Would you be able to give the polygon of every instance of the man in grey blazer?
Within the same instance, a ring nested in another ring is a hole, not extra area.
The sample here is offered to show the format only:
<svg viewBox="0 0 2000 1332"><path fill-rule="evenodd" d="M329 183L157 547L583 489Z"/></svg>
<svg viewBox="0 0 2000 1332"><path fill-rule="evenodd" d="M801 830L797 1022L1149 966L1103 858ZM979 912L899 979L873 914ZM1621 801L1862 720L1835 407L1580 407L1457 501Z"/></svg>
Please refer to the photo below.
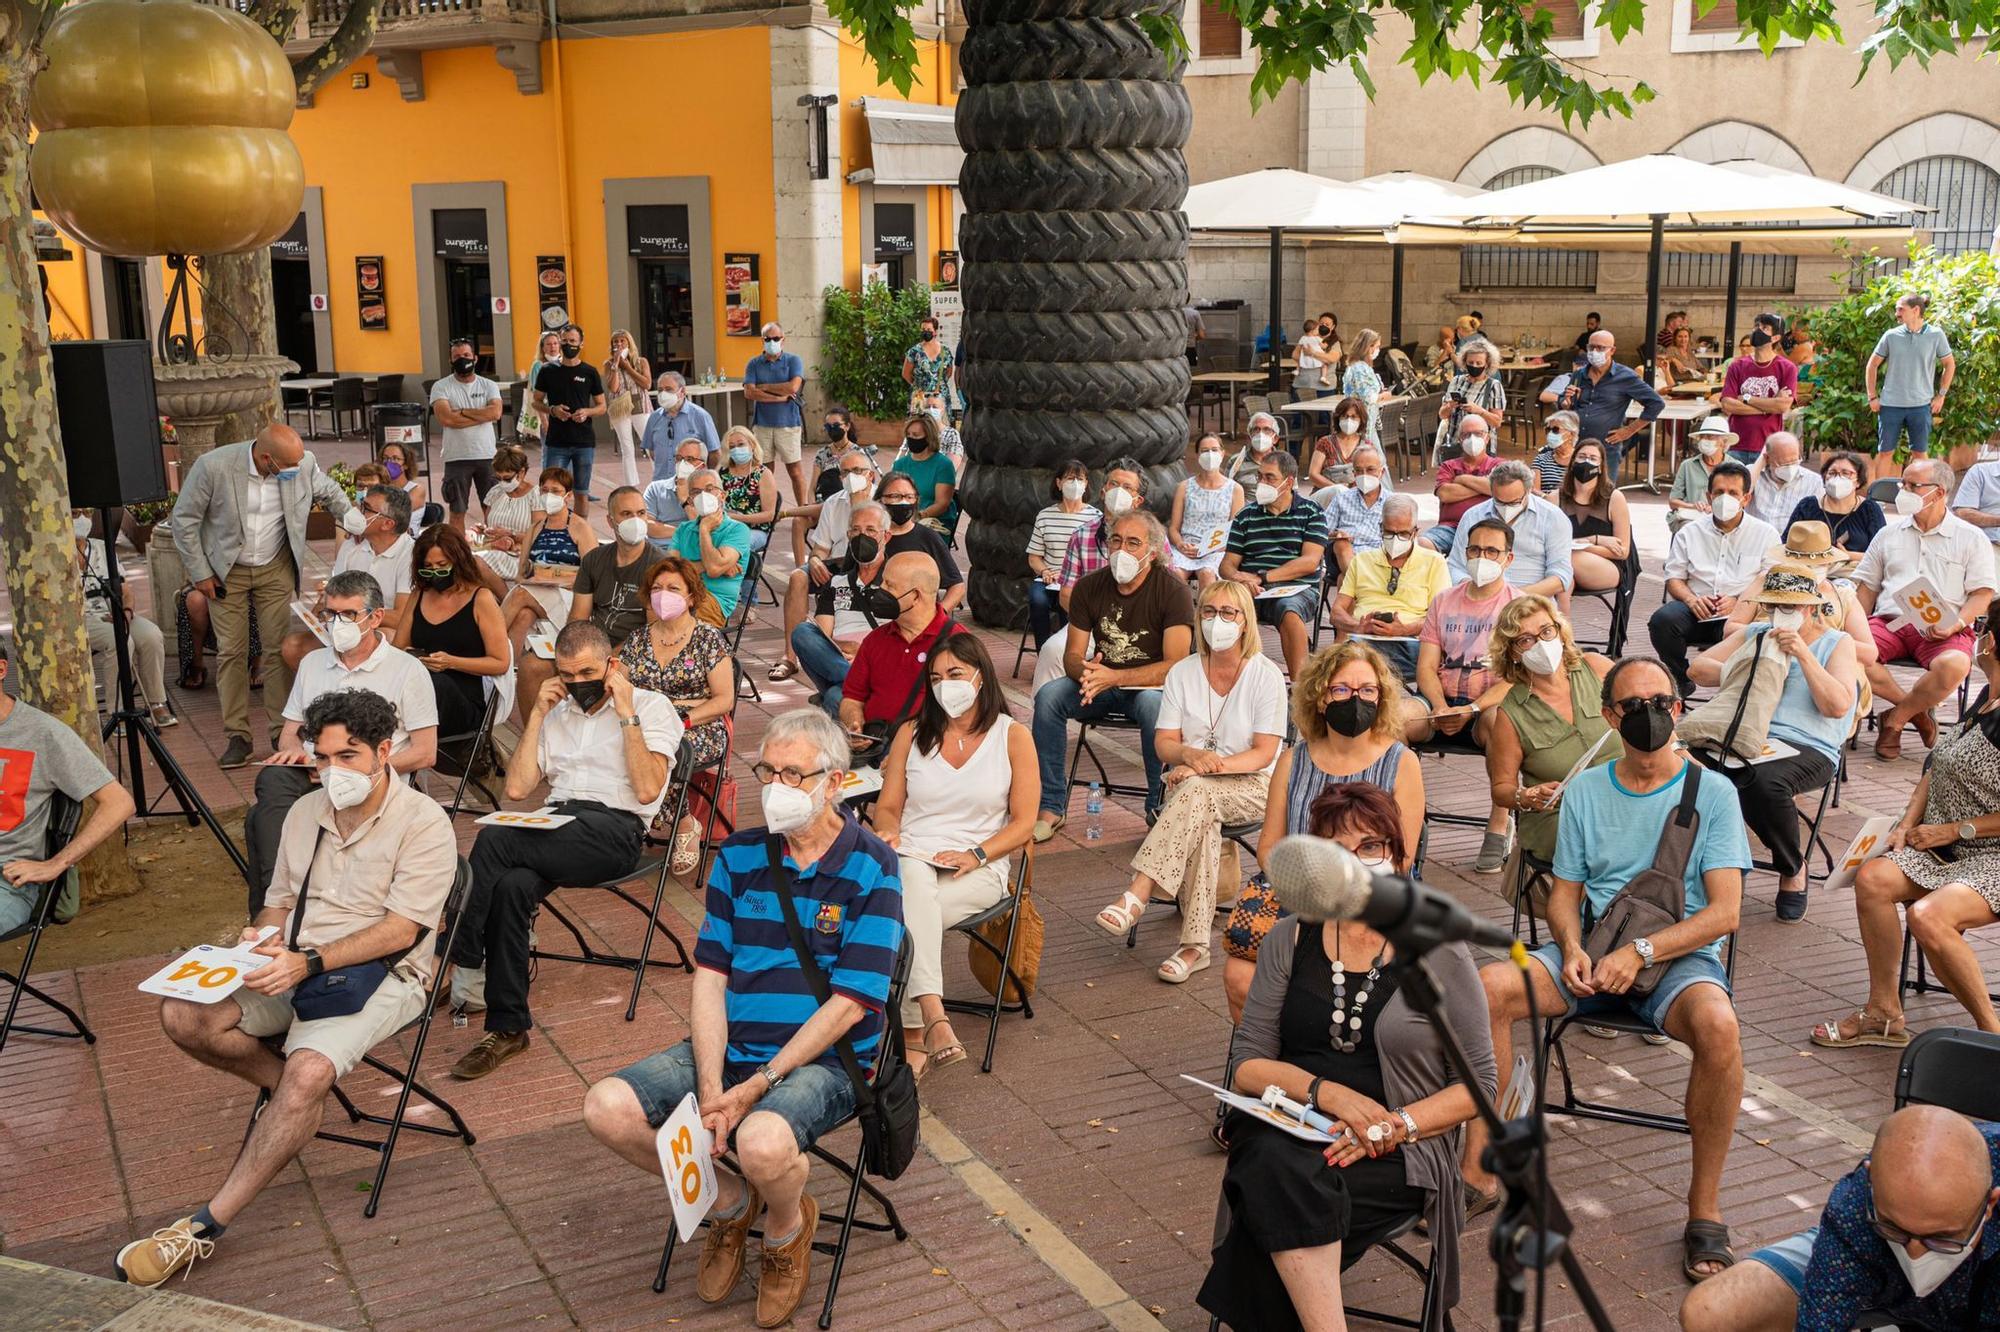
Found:
<svg viewBox="0 0 2000 1332"><path fill-rule="evenodd" d="M366 522L349 497L321 470L293 428L273 422L252 441L220 446L199 458L186 475L172 517L172 536L191 585L207 595L217 645L218 684L228 741L219 766L233 769L248 765L254 749L249 718L249 626L253 605L266 654L263 688L266 717L275 736L292 683L278 650L290 621L289 603L297 595L305 552L307 515L316 501L352 532Z"/></svg>

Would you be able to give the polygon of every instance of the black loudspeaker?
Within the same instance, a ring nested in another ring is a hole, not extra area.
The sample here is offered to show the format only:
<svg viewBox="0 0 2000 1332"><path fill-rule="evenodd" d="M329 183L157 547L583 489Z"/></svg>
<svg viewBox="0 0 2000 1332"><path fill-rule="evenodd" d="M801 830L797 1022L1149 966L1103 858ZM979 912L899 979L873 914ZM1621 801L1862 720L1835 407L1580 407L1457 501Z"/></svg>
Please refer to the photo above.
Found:
<svg viewBox="0 0 2000 1332"><path fill-rule="evenodd" d="M56 399L72 505L94 509L165 498L170 491L159 436L159 423L150 344L142 339L52 342Z"/></svg>

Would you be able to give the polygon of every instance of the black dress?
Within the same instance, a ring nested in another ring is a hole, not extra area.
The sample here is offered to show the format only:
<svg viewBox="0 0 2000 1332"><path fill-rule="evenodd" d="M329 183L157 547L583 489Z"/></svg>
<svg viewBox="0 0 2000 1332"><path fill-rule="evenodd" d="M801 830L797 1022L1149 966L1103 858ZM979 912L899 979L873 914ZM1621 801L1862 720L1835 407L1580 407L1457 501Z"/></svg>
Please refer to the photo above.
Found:
<svg viewBox="0 0 2000 1332"><path fill-rule="evenodd" d="M1222 1187L1230 1215L1229 1229L1217 1248L1197 1302L1232 1329L1280 1332L1302 1326L1269 1254L1340 1242L1343 1272L1373 1246L1423 1210L1428 1193L1407 1184L1401 1149L1340 1168L1327 1166L1321 1148L1234 1111L1228 1121L1229 1156ZM1363 1021L1357 1050L1344 1054L1331 1045L1332 979L1321 928L1302 927L1279 1025L1279 1059L1366 1096L1391 1110L1373 1032L1380 1013L1398 987L1399 975L1389 970L1378 979L1360 1013ZM1344 956L1350 1012L1371 959Z"/></svg>
<svg viewBox="0 0 2000 1332"><path fill-rule="evenodd" d="M431 622L423 613L425 590L420 579L411 610L411 655L419 657L438 652L469 659L486 657L486 647L475 617L476 592L455 614L440 623ZM483 677L456 670L431 672L441 737L466 734L479 728L484 712Z"/></svg>

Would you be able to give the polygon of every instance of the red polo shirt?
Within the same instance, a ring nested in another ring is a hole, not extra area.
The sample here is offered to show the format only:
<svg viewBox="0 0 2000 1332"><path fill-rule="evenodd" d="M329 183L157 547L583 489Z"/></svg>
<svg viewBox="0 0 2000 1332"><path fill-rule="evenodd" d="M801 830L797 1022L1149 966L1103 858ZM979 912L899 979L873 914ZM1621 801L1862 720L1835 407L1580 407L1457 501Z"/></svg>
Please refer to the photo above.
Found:
<svg viewBox="0 0 2000 1332"><path fill-rule="evenodd" d="M869 633L858 648L842 687L843 699L858 701L864 708L864 721L891 721L906 712L914 716L915 707L907 707L916 693L933 644L951 623L948 615L940 606L930 624L913 640L906 639L897 623L884 624Z"/></svg>

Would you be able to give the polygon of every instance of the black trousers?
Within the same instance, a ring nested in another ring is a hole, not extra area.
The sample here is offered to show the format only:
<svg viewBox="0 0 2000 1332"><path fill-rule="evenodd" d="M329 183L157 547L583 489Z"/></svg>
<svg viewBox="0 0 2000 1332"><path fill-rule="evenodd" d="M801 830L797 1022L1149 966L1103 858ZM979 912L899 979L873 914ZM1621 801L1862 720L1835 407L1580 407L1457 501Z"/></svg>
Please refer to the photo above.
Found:
<svg viewBox="0 0 2000 1332"><path fill-rule="evenodd" d="M470 853L471 883L452 958L455 965L486 969L486 1031L511 1034L528 1030L533 1025L528 1005L529 925L542 900L559 886L596 884L633 868L640 856L645 826L637 815L589 801L568 801L556 807L557 812L574 816L573 822L549 831L482 827Z"/></svg>
<svg viewBox="0 0 2000 1332"><path fill-rule="evenodd" d="M1676 600L1670 600L1650 616L1649 632L1655 653L1668 668L1680 693L1684 696L1691 692L1692 686L1687 675L1687 661L1690 647L1710 647L1723 639L1726 625L1723 619L1700 622L1688 606Z"/></svg>
<svg viewBox="0 0 2000 1332"><path fill-rule="evenodd" d="M1772 863L1781 877L1798 875L1808 863L1809 849L1801 844L1799 811L1794 798L1826 786L1834 776L1834 763L1819 752L1802 749L1798 754L1744 767L1733 767L1720 770L1737 788L1744 822L1770 852Z"/></svg>
<svg viewBox="0 0 2000 1332"><path fill-rule="evenodd" d="M252 918L263 908L265 896L273 873L285 819L298 800L317 787L313 768L302 766L269 766L260 770L255 783L255 798L245 817L245 834L252 881L249 890L249 913Z"/></svg>

